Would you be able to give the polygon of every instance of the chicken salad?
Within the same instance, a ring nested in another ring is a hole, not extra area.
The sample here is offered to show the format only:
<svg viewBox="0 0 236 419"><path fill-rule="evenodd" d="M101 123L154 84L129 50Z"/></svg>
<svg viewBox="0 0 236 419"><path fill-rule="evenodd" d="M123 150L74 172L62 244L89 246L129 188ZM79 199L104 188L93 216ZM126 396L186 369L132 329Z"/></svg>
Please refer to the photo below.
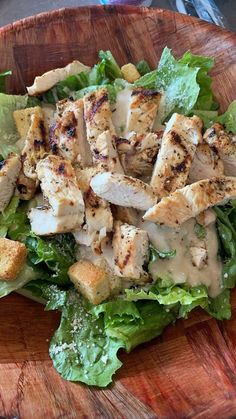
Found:
<svg viewBox="0 0 236 419"><path fill-rule="evenodd" d="M155 70L151 70L147 62L143 60L135 65L131 63L119 66L110 51L99 51L99 62L91 68L77 61L37 77L24 95L7 95L1 82L0 105L0 273L0 298L16 291L44 302L46 311L58 309L62 312L60 326L53 336L49 350L54 366L63 378L103 387L111 383L114 372L122 365L116 353L122 348L129 352L136 346L161 334L165 327L180 318L184 318L198 306L221 321L231 317L230 290L236 284L236 159L236 101L232 102L225 114L220 114L211 86L212 79L209 74L215 60L187 52L178 61L166 47ZM9 72L4 72L0 79L10 76Z"/></svg>

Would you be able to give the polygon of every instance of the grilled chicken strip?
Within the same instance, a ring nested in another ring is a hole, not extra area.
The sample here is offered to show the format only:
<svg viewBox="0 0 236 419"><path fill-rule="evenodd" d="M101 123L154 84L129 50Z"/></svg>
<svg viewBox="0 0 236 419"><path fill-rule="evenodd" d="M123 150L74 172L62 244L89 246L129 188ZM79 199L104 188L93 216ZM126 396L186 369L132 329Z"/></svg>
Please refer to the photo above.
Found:
<svg viewBox="0 0 236 419"><path fill-rule="evenodd" d="M75 101L64 99L57 104L57 116L55 124L53 124L50 130L50 139L49 144L53 154L57 154L69 160L73 163L79 162L83 168L92 164L90 149L86 137L84 122L83 107L83 99Z"/></svg>
<svg viewBox="0 0 236 419"><path fill-rule="evenodd" d="M152 130L160 102L161 94L155 90L140 88L135 88L132 92L128 110L128 115L127 122L125 130L125 134L133 131L137 134L145 134Z"/></svg>
<svg viewBox="0 0 236 419"><path fill-rule="evenodd" d="M90 67L86 66L78 61L75 60L63 68L54 69L47 72L42 75L35 78L33 85L27 88L28 94L31 95L37 95L50 89L57 83L66 79L68 76L75 75L81 72L90 70Z"/></svg>
<svg viewBox="0 0 236 419"><path fill-rule="evenodd" d="M169 196L164 198L157 204L148 210L143 216L144 220L147 220L171 227L176 227L192 217L195 217L202 212L210 207L223 203L228 200L236 198L236 178L232 177L220 176L210 179L205 179L184 187L184 188L177 190Z"/></svg>
<svg viewBox="0 0 236 419"><path fill-rule="evenodd" d="M34 180L37 180L36 167L37 163L47 155L48 151L48 146L46 136L46 132L43 120L43 116L42 111L41 113L33 114L31 117L31 124L25 141L25 145L23 149L21 154L22 158L22 165L23 173L28 177Z"/></svg>
<svg viewBox="0 0 236 419"><path fill-rule="evenodd" d="M111 136L115 135L115 131L113 123L111 118L112 114L108 98L108 94L107 89L102 88L95 91L84 96L83 100L84 102L84 112L87 134L87 138L93 155L94 148L96 153L96 141L100 134L101 134L105 131L110 131Z"/></svg>
<svg viewBox="0 0 236 419"><path fill-rule="evenodd" d="M113 219L109 203L106 201L95 195L93 191L90 186L91 179L99 172L100 174L100 170L97 166L81 170L77 170L77 174L76 174L79 187L83 193L84 200L85 204L85 223L83 227L80 231L76 231L74 234L77 243L83 244L87 246L91 246L94 242L96 247L98 247L102 239L106 236L107 232L111 231L113 227Z"/></svg>
<svg viewBox="0 0 236 419"><path fill-rule="evenodd" d="M18 176L20 171L21 167L20 157L15 153L11 153L7 159L0 162L0 212L4 211L10 200L13 194Z"/></svg>
<svg viewBox="0 0 236 419"><path fill-rule="evenodd" d="M125 172L127 175L135 177L146 177L151 175L156 158L158 152L160 148L163 132L160 132L144 134L137 135L133 133L125 139L120 138L116 140L117 142L120 155L120 159Z"/></svg>
<svg viewBox="0 0 236 419"><path fill-rule="evenodd" d="M209 145L212 149L217 151L224 164L224 174L228 176L236 176L236 136L231 134L227 134L224 130L223 126L216 122L213 126L206 131L203 138Z"/></svg>
<svg viewBox="0 0 236 419"><path fill-rule="evenodd" d="M141 210L145 210L151 207L156 203L157 199L153 190L149 185L145 183L138 179L119 174L108 172L104 172L93 177L90 183L92 189L97 195L113 204L122 206L127 207L135 208Z"/></svg>
<svg viewBox="0 0 236 419"><path fill-rule="evenodd" d="M18 192L20 199L25 200L29 200L33 198L36 192L37 187L38 185L38 181L27 177L24 175L23 170L21 170L18 177L16 184L16 188Z"/></svg>
<svg viewBox="0 0 236 419"><path fill-rule="evenodd" d="M60 216L54 216L52 207L44 206L33 208L29 212L28 216L31 224L31 228L32 232L40 236L44 236L61 233L70 232L75 229L80 227L83 221L83 214L79 212L72 214Z"/></svg>
<svg viewBox="0 0 236 419"><path fill-rule="evenodd" d="M86 122L87 136L91 151L94 164L98 164L102 166L107 170L115 171L123 174L123 169L120 163L115 141L116 137L115 129L112 120L112 114L108 98L108 94L106 88L101 88L94 92L86 95L84 98L85 120Z"/></svg>
<svg viewBox="0 0 236 419"><path fill-rule="evenodd" d="M190 169L193 160L197 145L202 142L201 129L202 131L202 124L201 119L195 116L191 118L175 113L172 116L166 126L161 145L154 168L150 184L155 190L159 196L163 197L168 195L177 189L182 187L186 184Z"/></svg>
<svg viewBox="0 0 236 419"><path fill-rule="evenodd" d="M144 272L143 267L144 263L147 262L149 255L149 243L148 236L147 232L139 228L132 226L128 224L123 224L117 220L114 225L114 234L112 242L112 245L114 253L114 271L115 275L126 278L131 278L135 279L135 282L138 283L147 282L149 278L146 272Z"/></svg>
<svg viewBox="0 0 236 419"><path fill-rule="evenodd" d="M53 210L53 215L58 216L62 216L80 213L82 221L84 214L84 203L82 193L78 186L75 171L70 162L58 156L50 155L39 162L36 169L37 175L41 183L41 187L44 197L47 199Z"/></svg>
<svg viewBox="0 0 236 419"><path fill-rule="evenodd" d="M98 164L100 166L105 170L112 171L119 173L124 173L123 167L120 162L119 156L116 147L115 136L108 130L100 134L97 138L95 146L97 146L93 150L93 160L94 164Z"/></svg>
<svg viewBox="0 0 236 419"><path fill-rule="evenodd" d="M189 176L189 180L188 178L189 183L193 183L203 179L209 179L216 176L220 176L224 174L224 165L222 160L220 159L219 154L215 148L211 147L207 144L204 143L197 146L193 161L190 169Z"/></svg>

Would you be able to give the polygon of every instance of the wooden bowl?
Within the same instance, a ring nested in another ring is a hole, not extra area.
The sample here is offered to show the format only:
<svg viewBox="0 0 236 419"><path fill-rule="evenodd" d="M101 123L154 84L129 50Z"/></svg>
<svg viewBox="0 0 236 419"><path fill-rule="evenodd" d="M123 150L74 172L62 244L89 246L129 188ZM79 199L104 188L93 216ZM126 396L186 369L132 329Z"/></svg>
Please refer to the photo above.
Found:
<svg viewBox="0 0 236 419"><path fill-rule="evenodd" d="M169 327L161 337L137 348L131 354L119 353L124 365L114 378L114 385L105 390L92 389L85 386L64 381L54 369L48 355L48 342L59 322L59 314L44 311L42 306L18 295L11 295L2 300L0 306L0 354L0 417L41 418L95 418L99 417L114 418L193 418L234 417L236 413L236 318L234 310L231 321L218 322L199 310L192 313L188 320L177 322L176 326ZM212 73L214 80L214 90L223 110L236 96L236 35L194 18L164 10L121 7L93 7L58 10L25 19L0 29L0 70L13 69L13 76L9 79L8 92L25 92L25 86L31 84L35 76L76 59L91 65L97 61L97 52L101 49L110 49L120 64L138 61L145 57L154 68L157 63L163 48L167 45L177 57L189 49L194 53L213 56L216 64ZM233 295L233 307L236 307L236 294Z"/></svg>

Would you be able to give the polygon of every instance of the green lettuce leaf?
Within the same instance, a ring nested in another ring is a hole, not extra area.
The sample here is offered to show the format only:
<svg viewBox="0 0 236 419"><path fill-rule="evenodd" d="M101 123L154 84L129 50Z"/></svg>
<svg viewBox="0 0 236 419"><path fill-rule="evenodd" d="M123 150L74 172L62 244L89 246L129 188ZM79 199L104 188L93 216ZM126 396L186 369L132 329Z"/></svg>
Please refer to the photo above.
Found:
<svg viewBox="0 0 236 419"><path fill-rule="evenodd" d="M76 257L77 247L73 235L69 233L65 234L58 234L53 237L43 238L37 236L32 233L27 238L25 243L28 249L28 258L32 265L38 265L45 269L50 274L47 279L49 281L61 285L69 285L70 281L67 273L70 266L76 262Z"/></svg>
<svg viewBox="0 0 236 419"><path fill-rule="evenodd" d="M30 232L30 224L27 215L27 213L30 207L31 203L29 202L20 201L18 196L13 196L13 197L4 212L0 214L0 237L8 237L9 239L16 240L23 242L25 242L27 236Z"/></svg>
<svg viewBox="0 0 236 419"><path fill-rule="evenodd" d="M217 216L217 227L219 239L219 250L220 256L224 264L223 268L222 283L223 288L226 289L234 288L236 284L236 208L233 201L230 201L227 205L223 206L214 207L214 210Z"/></svg>
<svg viewBox="0 0 236 419"><path fill-rule="evenodd" d="M208 110L199 110L194 108L189 114L189 116L193 116L194 115L198 116L202 119L204 126L205 129L207 129L211 127L218 117L218 111Z"/></svg>
<svg viewBox="0 0 236 419"><path fill-rule="evenodd" d="M147 61L146 60L143 60L139 61L136 65L136 67L141 76L145 76L144 75L151 72L150 66L149 65Z"/></svg>
<svg viewBox="0 0 236 419"><path fill-rule="evenodd" d="M218 117L217 119L216 117L216 121L222 123L225 127L227 131L236 134L236 100L229 105L229 106L226 112Z"/></svg>
<svg viewBox="0 0 236 419"><path fill-rule="evenodd" d="M41 278L42 272L31 267L26 264L25 265L19 274L16 280L12 281L0 281L0 298L4 297L12 292L22 288L24 285L31 281L36 279Z"/></svg>
<svg viewBox="0 0 236 419"><path fill-rule="evenodd" d="M92 309L92 312L96 314L104 312L104 323L105 331L107 335L124 343L124 347L128 353L134 348L140 344L148 341L160 335L166 326L175 320L175 317L173 313L167 310L155 301L139 301L135 303L130 301L123 301L118 300L102 304Z"/></svg>
<svg viewBox="0 0 236 419"><path fill-rule="evenodd" d="M19 204L19 198L16 196L14 196L11 200L7 207L5 209L0 215L0 237L6 237L7 235L8 229L10 228L14 218L15 218L15 214Z"/></svg>
<svg viewBox="0 0 236 419"><path fill-rule="evenodd" d="M171 258L175 256L176 256L176 250L174 249L175 250L162 251L158 249L151 245L149 247L150 252L149 259L149 264L155 262L160 258L160 259Z"/></svg>
<svg viewBox="0 0 236 419"><path fill-rule="evenodd" d="M205 227L203 225L196 222L195 226L194 227L194 231L197 237L201 240L202 240L206 237L207 233L207 231Z"/></svg>
<svg viewBox="0 0 236 419"><path fill-rule="evenodd" d="M122 348L129 351L141 343L148 341L161 334L163 330L167 325L175 320L174 314L167 311L155 301L145 301L131 302L120 299L101 304L97 306L93 306L86 300L72 287L67 291L60 287L50 284L45 281L37 280L27 284L24 289L31 292L36 298L42 298L47 301L46 310L52 310L59 309L62 313L60 325L54 335L50 344L50 353L54 366L64 379L75 381L80 381L87 384L105 387L112 381L112 376L122 364L117 357L118 350Z"/></svg>
<svg viewBox="0 0 236 419"><path fill-rule="evenodd" d="M46 281L38 280L37 280L27 283L24 287L25 290L30 291L33 296L38 298L42 301L45 301L46 305L45 306L45 310L54 310L59 309L61 310L66 302L67 294L66 290L63 289L54 284L50 284Z"/></svg>
<svg viewBox="0 0 236 419"><path fill-rule="evenodd" d="M211 111L216 107L211 88L212 79L208 74L214 63L212 58L194 55L189 52L185 53L181 60L176 60L171 53L171 50L166 47L163 52L157 69L151 72L146 74L134 83L137 86L145 87L149 89L157 89L163 93L159 111L160 117L160 122L163 122L175 112L181 113L187 115L194 109L201 109L201 112L206 110Z"/></svg>
<svg viewBox="0 0 236 419"><path fill-rule="evenodd" d="M194 68L191 67L187 64L183 64L177 61L173 56L170 49L165 48L162 54L159 64L158 69L151 72L145 75L136 81L134 85L145 87L149 89L156 89L162 92L163 94L160 105L159 113L160 117L160 122L163 122L175 112L178 112L184 114L188 114L194 106L197 100L200 90L200 88L197 82L197 76L199 69L198 67Z"/></svg>
<svg viewBox="0 0 236 419"><path fill-rule="evenodd" d="M0 73L0 91L1 93L5 93L5 84L6 78L7 76L12 74L12 71L8 70L7 71Z"/></svg>
<svg viewBox="0 0 236 419"><path fill-rule="evenodd" d="M23 96L7 95L3 93L0 93L0 135L1 139L0 144L0 155L6 158L10 152L20 152L15 144L15 142L20 138L16 130L15 124L13 118L13 111L19 109L24 109L27 105L27 101L28 95Z"/></svg>
<svg viewBox="0 0 236 419"><path fill-rule="evenodd" d="M192 68L199 68L197 75L197 82L200 88L199 94L197 100L195 104L195 109L206 110L211 110L215 105L213 94L211 87L212 83L212 78L207 73L213 68L214 64L214 58L209 57L194 55L188 50L178 62L187 65Z"/></svg>
<svg viewBox="0 0 236 419"><path fill-rule="evenodd" d="M96 316L89 312L90 307L88 304L79 294L72 290L67 292L66 302L62 309L61 323L50 344L50 353L54 366L64 379L74 381L80 381L87 384L103 387L108 385L112 381L112 376L115 372L122 364L116 356L118 349L124 346L123 342L106 335L104 328L104 322L102 316Z"/></svg>
<svg viewBox="0 0 236 419"><path fill-rule="evenodd" d="M230 319L231 317L231 310L230 295L230 291L229 289L225 289L222 293L215 298L210 298L209 300L209 304L206 308L206 311L212 316L218 319L219 320Z"/></svg>
<svg viewBox="0 0 236 419"><path fill-rule="evenodd" d="M120 68L115 59L110 51L101 51L103 50L99 51L99 56L102 61L103 64L104 62L105 73L107 77L110 81L112 81L118 78L123 78Z"/></svg>
<svg viewBox="0 0 236 419"><path fill-rule="evenodd" d="M140 289L125 289L126 295L125 299L129 301L150 300L158 301L159 304L163 305L172 309L177 303L179 312L177 317L185 317L191 310L197 306L202 306L206 307L208 303L208 295L206 287L202 285L195 287L190 287L185 284L177 285L172 282L167 283L167 287L163 287L163 284L158 281L148 290Z"/></svg>

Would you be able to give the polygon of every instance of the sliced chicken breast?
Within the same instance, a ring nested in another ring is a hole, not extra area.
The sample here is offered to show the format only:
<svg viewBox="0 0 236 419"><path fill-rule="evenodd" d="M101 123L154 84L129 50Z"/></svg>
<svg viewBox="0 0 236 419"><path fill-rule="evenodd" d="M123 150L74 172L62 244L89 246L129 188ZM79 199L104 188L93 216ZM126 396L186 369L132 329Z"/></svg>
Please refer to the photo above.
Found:
<svg viewBox="0 0 236 419"><path fill-rule="evenodd" d="M39 162L36 169L37 175L41 183L41 188L44 196L52 207L54 216L62 216L74 214L84 214L84 203L82 193L78 186L75 171L70 162L58 156L50 155Z"/></svg>
<svg viewBox="0 0 236 419"><path fill-rule="evenodd" d="M146 177L151 175L156 158L158 152L160 148L162 134L161 136L159 133L152 133L136 135L135 133L130 133L133 134L124 139L120 138L116 140L121 162L125 172L127 175L137 177Z"/></svg>
<svg viewBox="0 0 236 419"><path fill-rule="evenodd" d="M21 168L21 163L20 158L16 153L11 153L7 159L0 162L0 212L4 211L10 200L14 192L15 187L18 176Z"/></svg>
<svg viewBox="0 0 236 419"><path fill-rule="evenodd" d="M106 236L107 232L111 231L113 227L113 219L111 210L108 202L95 195L93 191L90 186L91 178L99 172L99 167L92 167L81 170L77 170L76 172L78 184L83 193L83 196L85 204L85 223L80 231L75 232L74 235L77 242L78 243L88 246L94 245L97 248L99 248L102 239Z"/></svg>
<svg viewBox="0 0 236 419"><path fill-rule="evenodd" d="M162 140L161 145L154 168L150 184L161 197L166 196L173 192L177 189L182 187L186 184L189 173L196 149L197 145L202 142L202 134L201 136L202 124L201 119L195 116L191 118L175 113L172 116L167 124Z"/></svg>
<svg viewBox="0 0 236 419"><path fill-rule="evenodd" d="M124 223L136 226L138 222L138 214L136 210L132 208L129 208L120 206L112 205L111 207L113 216L115 220L121 221Z"/></svg>
<svg viewBox="0 0 236 419"><path fill-rule="evenodd" d="M130 278L134 279L136 283L145 282L149 280L148 274L143 269L143 265L148 261L149 253L149 241L147 232L137 227L126 224L122 224L121 222L117 221L114 226L114 234L112 242L112 245L114 253L114 271L115 275L126 278Z"/></svg>
<svg viewBox="0 0 236 419"><path fill-rule="evenodd" d="M211 209L207 209L199 214L196 218L197 222L200 224L201 224L206 227L214 223L215 223L216 219L216 215L214 211Z"/></svg>
<svg viewBox="0 0 236 419"><path fill-rule="evenodd" d="M231 134L227 134L224 130L223 126L219 123L215 123L212 127L207 130L204 135L204 139L212 149L217 151L224 164L224 174L228 176L236 176L236 136Z"/></svg>
<svg viewBox="0 0 236 419"><path fill-rule="evenodd" d="M53 154L57 154L69 160L73 163L79 162L83 168L92 164L92 160L89 145L86 138L83 109L83 99L75 101L69 100L60 101L57 105L57 116L55 124L53 124L50 130L50 139L49 144Z"/></svg>
<svg viewBox="0 0 236 419"><path fill-rule="evenodd" d="M188 181L189 183L193 183L203 179L209 179L216 176L220 176L224 174L224 165L222 160L220 159L219 154L215 148L211 147L207 144L204 143L197 146L195 154L193 160L192 165L190 169Z"/></svg>
<svg viewBox="0 0 236 419"><path fill-rule="evenodd" d="M84 102L84 113L87 133L87 137L92 153L95 147L96 150L96 141L99 135L106 131L110 131L111 136L115 135L115 131L114 126L112 120L112 114L108 98L108 93L106 88L101 88L84 96L83 100Z"/></svg>
<svg viewBox="0 0 236 419"><path fill-rule="evenodd" d="M79 212L72 214L60 216L55 216L51 207L45 206L41 206L43 207L39 207L31 209L28 215L31 224L31 228L32 232L40 236L44 236L68 232L80 227L83 222L83 214Z"/></svg>
<svg viewBox="0 0 236 419"><path fill-rule="evenodd" d="M101 166L104 170L113 171L119 173L124 173L123 167L122 167L116 147L115 136L109 131L105 131L98 136L95 143L95 147L92 148L93 162Z"/></svg>
<svg viewBox="0 0 236 419"><path fill-rule="evenodd" d="M33 198L36 192L37 187L39 182L36 180L26 177L22 170L21 169L16 183L16 188L18 192L20 199L25 200L29 200Z"/></svg>
<svg viewBox="0 0 236 419"><path fill-rule="evenodd" d="M184 187L184 188L177 190L168 197L164 197L160 202L152 207L144 214L143 219L155 222L159 224L171 227L176 227L192 217L195 217L202 212L210 207L226 202L227 200L236 198L236 178L232 177L221 176L210 179L205 179Z"/></svg>
<svg viewBox="0 0 236 419"><path fill-rule="evenodd" d="M157 200L156 196L152 188L147 184L138 179L119 174L108 172L104 172L93 177L90 183L92 189L97 195L113 204L122 206L127 207L135 208L141 210L145 210L149 208L155 204Z"/></svg>
<svg viewBox="0 0 236 419"><path fill-rule="evenodd" d="M160 101L161 94L155 90L140 88L135 88L132 92L129 105L128 112L127 122L125 130L125 134L133 131L137 134L145 134L151 131L153 127L155 118L157 113Z"/></svg>
<svg viewBox="0 0 236 419"><path fill-rule="evenodd" d="M37 95L46 91L50 89L57 83L61 81L66 79L68 76L75 75L81 72L90 70L90 67L87 66L76 60L62 68L54 69L47 72L42 75L35 78L33 85L27 88L28 94L32 96L33 95Z"/></svg>
<svg viewBox="0 0 236 419"><path fill-rule="evenodd" d="M26 176L34 180L37 180L36 167L37 163L47 155L48 151L48 147L45 128L43 120L43 115L41 111L41 114L32 114L31 119L31 124L25 141L25 145L23 149L21 154L22 164L22 168L25 175Z"/></svg>

